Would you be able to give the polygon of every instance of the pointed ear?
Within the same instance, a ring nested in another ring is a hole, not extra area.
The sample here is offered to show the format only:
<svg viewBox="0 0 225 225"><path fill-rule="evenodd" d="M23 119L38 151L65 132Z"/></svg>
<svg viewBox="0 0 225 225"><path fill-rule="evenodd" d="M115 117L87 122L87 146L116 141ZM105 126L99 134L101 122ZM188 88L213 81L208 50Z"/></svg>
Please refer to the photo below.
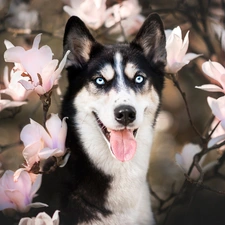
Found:
<svg viewBox="0 0 225 225"><path fill-rule="evenodd" d="M138 45L143 51L146 57L149 61L152 65L152 63L156 65L157 66L163 66L163 68L166 64L166 41L163 24L158 14L153 13L149 15L145 21L134 39L131 43L132 44Z"/></svg>
<svg viewBox="0 0 225 225"><path fill-rule="evenodd" d="M95 43L96 43L95 40L85 25L78 17L74 16L71 16L66 25L63 42L64 54L67 50L71 50L69 56L68 54L67 67L73 65L77 67L81 67L85 65L90 58L90 56L91 50Z"/></svg>

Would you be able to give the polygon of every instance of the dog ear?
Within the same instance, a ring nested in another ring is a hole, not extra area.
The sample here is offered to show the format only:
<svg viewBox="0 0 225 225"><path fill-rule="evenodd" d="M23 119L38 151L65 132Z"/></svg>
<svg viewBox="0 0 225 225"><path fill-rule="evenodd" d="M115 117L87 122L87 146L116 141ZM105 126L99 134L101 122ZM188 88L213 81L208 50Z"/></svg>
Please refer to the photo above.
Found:
<svg viewBox="0 0 225 225"><path fill-rule="evenodd" d="M95 40L88 29L83 22L78 17L74 16L71 16L66 25L65 30L63 42L64 53L68 50L70 50L70 55L69 53L67 62L66 67L73 65L77 67L81 67L85 65L89 59L90 57L91 50L94 44L96 43Z"/></svg>
<svg viewBox="0 0 225 225"><path fill-rule="evenodd" d="M145 21L134 39L131 43L131 44L138 45L143 51L146 57L149 61L151 64L155 64L155 66L163 66L163 68L166 64L166 51L165 44L166 46L166 41L163 24L158 14L154 13L149 15Z"/></svg>

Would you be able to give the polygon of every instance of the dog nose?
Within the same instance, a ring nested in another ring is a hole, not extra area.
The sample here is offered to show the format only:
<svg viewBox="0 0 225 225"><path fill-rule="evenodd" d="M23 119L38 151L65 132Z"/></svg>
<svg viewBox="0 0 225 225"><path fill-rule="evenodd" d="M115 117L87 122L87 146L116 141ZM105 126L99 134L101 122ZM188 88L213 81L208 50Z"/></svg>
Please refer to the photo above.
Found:
<svg viewBox="0 0 225 225"><path fill-rule="evenodd" d="M136 118L136 111L134 107L126 105L122 105L118 107L114 110L114 113L116 121L117 121L123 125L126 126L130 123L132 123Z"/></svg>

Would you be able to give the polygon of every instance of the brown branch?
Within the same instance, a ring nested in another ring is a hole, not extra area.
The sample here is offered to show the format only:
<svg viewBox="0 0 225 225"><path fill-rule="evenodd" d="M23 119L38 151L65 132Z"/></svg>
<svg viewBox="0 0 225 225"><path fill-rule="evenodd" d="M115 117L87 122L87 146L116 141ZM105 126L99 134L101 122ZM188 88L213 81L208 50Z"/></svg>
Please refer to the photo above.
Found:
<svg viewBox="0 0 225 225"><path fill-rule="evenodd" d="M182 90L179 84L179 83L176 78L176 75L172 74L167 74L167 76L171 81L172 79L172 81L174 85L178 90L181 95L182 98L184 102L185 106L188 116L189 121L192 128L195 132L201 139L203 142L204 140L204 139L201 134L194 125L192 120L188 104L186 97L186 95Z"/></svg>

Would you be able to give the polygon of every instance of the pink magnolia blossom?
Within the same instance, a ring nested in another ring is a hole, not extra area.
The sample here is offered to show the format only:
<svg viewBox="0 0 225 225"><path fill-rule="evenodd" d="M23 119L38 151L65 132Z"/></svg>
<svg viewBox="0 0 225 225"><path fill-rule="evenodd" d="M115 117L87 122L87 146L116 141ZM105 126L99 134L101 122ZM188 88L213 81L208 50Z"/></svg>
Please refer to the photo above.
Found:
<svg viewBox="0 0 225 225"><path fill-rule="evenodd" d="M36 224L45 225L59 225L59 216L58 214L59 212L60 211L56 210L53 215L52 218L47 214L44 212L39 213L36 217L30 218L26 218L28 217L23 218L20 220L19 225L38 225Z"/></svg>
<svg viewBox="0 0 225 225"><path fill-rule="evenodd" d="M167 64L165 69L167 73L170 73L174 74L178 72L183 66L187 64L192 60L199 56L201 56L194 53L186 53L188 49L189 43L189 39L188 34L189 36L189 31L188 31L185 36L183 41L182 38L182 33L180 28L179 26L171 30L167 30L165 31L167 42L166 40L167 60Z"/></svg>
<svg viewBox="0 0 225 225"><path fill-rule="evenodd" d="M89 27L95 30L102 26L105 20L106 16L106 0L79 0L73 1L75 0L70 0L70 3L71 7L66 5L66 6L63 7L64 11L68 13L71 16L75 15L76 16L80 17Z"/></svg>
<svg viewBox="0 0 225 225"><path fill-rule="evenodd" d="M206 84L201 86L197 86L195 87L206 91L213 92L221 92L225 93L225 69L221 64L217 62L213 62L209 60L209 61L203 63L202 65L202 69L205 74L211 78L212 78L218 82L220 86L213 84Z"/></svg>
<svg viewBox="0 0 225 225"><path fill-rule="evenodd" d="M3 175L0 180L0 210L8 209L10 208L23 213L23 212L27 212L32 207L44 207L48 206L46 204L37 202L38 203L32 203L33 198L35 197L36 193L39 188L41 184L41 175L38 175L36 180L33 184L31 181L29 174L25 171L22 172L17 182L15 182L13 178L14 172L10 170L7 170Z"/></svg>
<svg viewBox="0 0 225 225"><path fill-rule="evenodd" d="M39 48L39 44L41 39L41 34L38 34L35 38L31 49L27 50L19 46L13 46L13 44L8 41L5 41L5 46L6 44L7 49L4 54L5 62L11 62L15 63L14 71L18 71L17 70L21 71L21 78L19 81L27 90L33 90L40 95L42 95L50 91L53 87L53 86L58 84L58 81L61 75L60 74L66 62L67 55L69 54L69 51L67 52L57 68L58 60L52 58L53 54L50 47L46 45ZM23 77L28 77L28 80L21 79Z"/></svg>
<svg viewBox="0 0 225 225"><path fill-rule="evenodd" d="M10 79L9 81L8 71L8 67L5 67L4 72L4 82L6 89L0 90L0 93L3 93L9 95L15 101L21 101L26 100L31 91L26 90L19 82L19 81L23 79L23 80L27 81L30 79L27 77L21 77L21 71L15 71L12 69L10 73Z"/></svg>
<svg viewBox="0 0 225 225"><path fill-rule="evenodd" d="M66 152L65 142L67 131L66 117L61 121L57 114L51 114L51 118L46 121L46 129L38 123L30 119L30 124L26 125L21 132L20 137L23 142L25 147L22 153L26 161L27 166L26 168L27 170L31 169L35 162L39 162L40 160L44 160L52 156L59 157L64 156Z"/></svg>
<svg viewBox="0 0 225 225"><path fill-rule="evenodd" d="M211 98L213 97L208 97L207 100L210 107L214 116L219 120L222 128L223 128L224 132L220 135L213 138L209 141L208 146L209 148L222 141L225 140L225 100L225 96L223 96L217 99Z"/></svg>
<svg viewBox="0 0 225 225"><path fill-rule="evenodd" d="M175 156L176 163L183 169L185 173L187 173L193 161L193 157L198 153L202 150L201 149L200 146L195 144L189 143L184 146L181 153L177 153ZM191 174L190 175L191 178L196 179L198 178L200 174L199 174L198 170L194 167ZM201 159L199 163L201 167L205 157L205 154Z"/></svg>

